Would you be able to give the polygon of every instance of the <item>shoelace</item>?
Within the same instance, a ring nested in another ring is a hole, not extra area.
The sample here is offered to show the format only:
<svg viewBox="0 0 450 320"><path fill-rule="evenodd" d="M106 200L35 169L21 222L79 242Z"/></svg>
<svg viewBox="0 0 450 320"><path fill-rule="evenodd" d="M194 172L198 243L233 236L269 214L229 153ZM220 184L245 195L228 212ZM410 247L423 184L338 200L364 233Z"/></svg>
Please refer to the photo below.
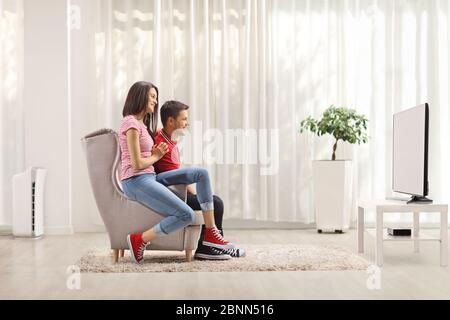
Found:
<svg viewBox="0 0 450 320"><path fill-rule="evenodd" d="M228 243L228 241L224 239L222 235L220 233L218 229L215 228L211 231L213 231L213 236L218 240L224 243Z"/></svg>
<svg viewBox="0 0 450 320"><path fill-rule="evenodd" d="M239 249L237 248L233 248L231 249L225 249L221 251L225 254L233 255L235 254L236 256Z"/></svg>
<svg viewBox="0 0 450 320"><path fill-rule="evenodd" d="M143 242L142 242L139 248L138 249L138 260L141 260L143 257L147 244Z"/></svg>
<svg viewBox="0 0 450 320"><path fill-rule="evenodd" d="M210 247L213 252L217 254L223 254L223 251L215 248L214 247Z"/></svg>

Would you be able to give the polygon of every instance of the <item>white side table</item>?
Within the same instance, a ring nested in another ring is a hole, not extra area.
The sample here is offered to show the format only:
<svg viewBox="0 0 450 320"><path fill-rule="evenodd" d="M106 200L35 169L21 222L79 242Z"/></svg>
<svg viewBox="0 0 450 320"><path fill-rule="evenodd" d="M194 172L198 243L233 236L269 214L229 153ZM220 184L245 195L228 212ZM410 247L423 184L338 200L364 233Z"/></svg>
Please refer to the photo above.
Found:
<svg viewBox="0 0 450 320"><path fill-rule="evenodd" d="M440 241L440 263L444 268L448 263L448 204L420 204L412 203L407 205L405 201L387 200L374 200L370 201L361 201L358 205L358 253L364 253L364 234L365 230L364 223L364 215L368 208L375 209L376 215L375 244L376 242L375 255L375 262L377 266L383 266L383 241L414 241L414 251L419 253L419 241ZM390 236L384 228L383 221L383 214L387 212L413 213L413 233L411 237L399 236ZM441 225L439 238L428 236L420 232L419 215L422 212L440 212L440 219Z"/></svg>

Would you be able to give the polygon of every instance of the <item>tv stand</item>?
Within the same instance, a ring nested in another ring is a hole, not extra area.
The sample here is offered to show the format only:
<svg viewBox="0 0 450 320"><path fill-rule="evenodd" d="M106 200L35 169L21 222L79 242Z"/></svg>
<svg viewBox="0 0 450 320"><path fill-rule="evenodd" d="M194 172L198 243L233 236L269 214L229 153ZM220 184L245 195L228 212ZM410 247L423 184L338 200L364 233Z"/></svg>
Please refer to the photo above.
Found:
<svg viewBox="0 0 450 320"><path fill-rule="evenodd" d="M367 230L371 234L375 235L375 261L376 265L381 267L383 264L383 243L386 241L410 241L414 243L414 252L419 252L419 243L422 241L437 241L440 245L440 264L444 267L448 265L448 205L441 203L428 204L424 203L415 203L407 204L403 201L381 200L376 199L367 201L359 201L358 206L358 253L364 253L364 234L366 230L364 220L366 214L376 212L375 221L376 219L375 230ZM408 237L402 236L390 236L386 231L384 227L384 213L389 213L404 214L408 213L413 215L413 231L412 235ZM420 232L420 213L435 213L440 211L440 237L431 236Z"/></svg>
<svg viewBox="0 0 450 320"><path fill-rule="evenodd" d="M412 196L407 202L407 204L412 203L432 203L433 201L433 200L423 196Z"/></svg>

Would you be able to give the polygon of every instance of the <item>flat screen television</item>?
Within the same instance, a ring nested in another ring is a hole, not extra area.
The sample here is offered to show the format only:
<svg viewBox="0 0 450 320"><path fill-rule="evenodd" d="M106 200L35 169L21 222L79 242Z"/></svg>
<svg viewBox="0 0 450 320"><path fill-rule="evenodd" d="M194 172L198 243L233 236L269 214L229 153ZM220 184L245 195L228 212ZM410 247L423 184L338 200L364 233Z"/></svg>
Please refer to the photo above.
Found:
<svg viewBox="0 0 450 320"><path fill-rule="evenodd" d="M393 191L411 195L411 199L407 202L429 203L433 201L427 198L428 192L428 149L429 127L429 105L427 103L393 114L393 154L392 185Z"/></svg>

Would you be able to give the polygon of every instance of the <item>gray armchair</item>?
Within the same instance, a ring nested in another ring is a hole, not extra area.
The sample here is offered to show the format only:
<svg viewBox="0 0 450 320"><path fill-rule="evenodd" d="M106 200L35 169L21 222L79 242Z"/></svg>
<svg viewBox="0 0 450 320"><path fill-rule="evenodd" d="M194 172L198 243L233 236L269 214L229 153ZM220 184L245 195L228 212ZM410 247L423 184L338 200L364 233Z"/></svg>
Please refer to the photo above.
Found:
<svg viewBox="0 0 450 320"><path fill-rule="evenodd" d="M120 164L120 151L117 133L110 129L102 129L85 136L82 141L85 151L90 180L97 206L108 233L111 247L113 251L114 262L124 255L124 250L128 249L126 237L130 233L142 232L152 227L164 218L163 216L142 204L128 198L122 191L117 169ZM169 235L155 239L148 247L149 250L169 250L186 251L186 261L192 261L192 250L196 249L197 244L203 219L200 213L196 211L196 219L192 224ZM172 191L186 202L186 185L171 186Z"/></svg>

